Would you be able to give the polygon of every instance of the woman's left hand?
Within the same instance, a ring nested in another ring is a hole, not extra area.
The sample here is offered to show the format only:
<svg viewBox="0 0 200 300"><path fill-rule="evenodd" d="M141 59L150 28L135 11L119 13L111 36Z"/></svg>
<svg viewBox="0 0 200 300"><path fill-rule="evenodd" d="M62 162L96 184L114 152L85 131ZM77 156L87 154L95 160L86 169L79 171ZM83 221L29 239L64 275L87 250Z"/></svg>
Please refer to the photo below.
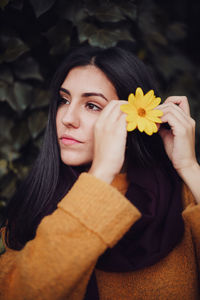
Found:
<svg viewBox="0 0 200 300"><path fill-rule="evenodd" d="M187 98L184 96L172 96L168 97L164 103L157 107L163 112L163 116L161 118L162 122L167 122L172 129L168 130L162 127L158 130L163 140L164 145L166 152L174 167L180 175L185 169L190 168L197 163L195 152L195 121L191 118L189 106Z"/></svg>

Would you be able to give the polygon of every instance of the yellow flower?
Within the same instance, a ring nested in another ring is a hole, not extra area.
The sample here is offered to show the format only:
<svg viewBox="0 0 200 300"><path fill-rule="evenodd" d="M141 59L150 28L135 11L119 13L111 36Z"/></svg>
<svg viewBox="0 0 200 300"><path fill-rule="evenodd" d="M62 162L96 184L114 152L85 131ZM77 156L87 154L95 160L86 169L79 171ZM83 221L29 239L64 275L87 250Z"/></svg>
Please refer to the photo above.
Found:
<svg viewBox="0 0 200 300"><path fill-rule="evenodd" d="M120 107L121 111L127 113L126 121L128 122L127 127L127 131L132 131L136 128L138 128L140 132L146 132L146 134L151 135L156 132L157 132L158 129L155 123L162 123L161 119L159 117L163 115L163 112L154 108L156 107L160 104L161 100L160 98L155 96L153 90L151 90L147 93L145 95L140 87L137 87L135 95L131 93L128 98L128 103L126 104L122 104Z"/></svg>

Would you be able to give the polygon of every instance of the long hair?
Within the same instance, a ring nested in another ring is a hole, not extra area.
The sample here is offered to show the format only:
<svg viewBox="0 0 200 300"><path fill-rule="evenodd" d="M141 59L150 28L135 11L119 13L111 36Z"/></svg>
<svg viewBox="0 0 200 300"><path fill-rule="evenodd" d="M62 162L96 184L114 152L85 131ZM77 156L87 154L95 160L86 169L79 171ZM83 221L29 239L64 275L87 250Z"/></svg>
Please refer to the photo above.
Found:
<svg viewBox="0 0 200 300"><path fill-rule="evenodd" d="M118 45L118 46L106 49L89 46L82 46L70 51L56 72L51 86L52 95L49 108L49 115L43 143L41 150L29 174L7 206L6 219L6 243L8 247L17 250L22 249L26 242L34 238L37 227L44 216L51 214L57 207L58 203L69 190L77 178L80 172L84 171L84 166L76 167L71 167L63 164L61 160L56 131L56 117L60 87L70 70L76 67L81 66L93 65L100 69L104 73L114 86L118 95L119 99L126 99L131 92L135 92L136 87L141 87L145 93L151 89L158 93L151 75L148 71L147 68L126 46ZM154 165L160 163L169 164L161 139L157 133L150 137L145 134L138 133L135 129L135 131L128 133L127 144L126 157L128 169L135 165L142 167L146 165Z"/></svg>

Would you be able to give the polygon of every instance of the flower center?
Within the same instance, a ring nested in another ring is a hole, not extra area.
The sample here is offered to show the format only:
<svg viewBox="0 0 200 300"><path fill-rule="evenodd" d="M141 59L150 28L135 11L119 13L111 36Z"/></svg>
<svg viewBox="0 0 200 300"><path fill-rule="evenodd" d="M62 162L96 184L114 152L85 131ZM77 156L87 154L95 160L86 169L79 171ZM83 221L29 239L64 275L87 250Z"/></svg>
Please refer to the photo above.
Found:
<svg viewBox="0 0 200 300"><path fill-rule="evenodd" d="M138 115L142 117L143 117L147 114L146 113L145 109L141 108L139 108L138 111Z"/></svg>

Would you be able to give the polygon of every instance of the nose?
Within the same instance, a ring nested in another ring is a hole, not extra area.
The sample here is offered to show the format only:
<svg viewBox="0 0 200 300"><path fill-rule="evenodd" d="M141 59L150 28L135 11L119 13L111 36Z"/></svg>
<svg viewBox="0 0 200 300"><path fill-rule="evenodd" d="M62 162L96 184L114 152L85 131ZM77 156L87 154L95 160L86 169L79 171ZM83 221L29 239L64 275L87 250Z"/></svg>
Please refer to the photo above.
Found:
<svg viewBox="0 0 200 300"><path fill-rule="evenodd" d="M72 104L68 105L66 110L63 115L62 119L62 123L67 127L71 127L78 128L80 125L80 111L77 106L76 106Z"/></svg>

